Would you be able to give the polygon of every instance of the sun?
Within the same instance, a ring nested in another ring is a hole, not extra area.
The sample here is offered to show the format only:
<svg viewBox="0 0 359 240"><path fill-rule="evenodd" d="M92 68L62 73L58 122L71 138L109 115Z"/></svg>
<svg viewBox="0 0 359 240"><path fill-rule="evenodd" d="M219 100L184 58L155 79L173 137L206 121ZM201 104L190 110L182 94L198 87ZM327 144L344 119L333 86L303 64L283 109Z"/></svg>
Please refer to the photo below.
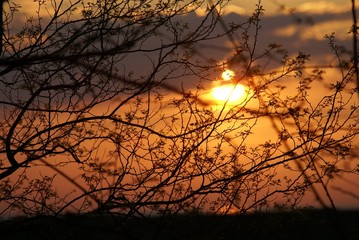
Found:
<svg viewBox="0 0 359 240"><path fill-rule="evenodd" d="M223 77L221 78L225 81L229 81L232 80L232 79L235 75L234 71L228 69L224 71L221 76Z"/></svg>
<svg viewBox="0 0 359 240"><path fill-rule="evenodd" d="M221 104L225 103L232 104L238 104L244 101L248 95L248 91L247 87L241 84L233 84L233 79L235 76L235 72L229 69L227 69L221 74L222 80L216 82L220 85L218 85L213 87L211 91L212 98L218 103Z"/></svg>
<svg viewBox="0 0 359 240"><path fill-rule="evenodd" d="M226 84L224 85L218 86L213 88L212 91L212 96L216 101L221 102L233 103L237 103L246 97L247 92L246 87L240 84L232 85L234 84Z"/></svg>

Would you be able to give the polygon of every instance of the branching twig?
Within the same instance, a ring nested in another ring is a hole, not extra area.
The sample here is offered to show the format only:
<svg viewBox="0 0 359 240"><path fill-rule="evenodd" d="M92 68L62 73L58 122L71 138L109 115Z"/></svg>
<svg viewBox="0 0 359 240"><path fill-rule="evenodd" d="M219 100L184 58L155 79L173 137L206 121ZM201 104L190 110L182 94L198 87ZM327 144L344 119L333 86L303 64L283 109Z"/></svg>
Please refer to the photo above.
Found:
<svg viewBox="0 0 359 240"><path fill-rule="evenodd" d="M352 0L352 11L353 25L352 29L353 35L353 52L354 68L356 77L357 85L358 90L359 88L359 75L358 62L358 58L357 39L357 22L355 4L355 0Z"/></svg>

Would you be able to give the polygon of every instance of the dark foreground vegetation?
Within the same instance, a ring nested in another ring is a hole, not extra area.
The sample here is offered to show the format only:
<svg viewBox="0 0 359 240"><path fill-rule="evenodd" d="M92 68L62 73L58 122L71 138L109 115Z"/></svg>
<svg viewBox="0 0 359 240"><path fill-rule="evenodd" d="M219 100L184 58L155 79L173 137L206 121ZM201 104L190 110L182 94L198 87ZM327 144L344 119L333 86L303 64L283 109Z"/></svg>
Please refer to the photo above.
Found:
<svg viewBox="0 0 359 240"><path fill-rule="evenodd" d="M283 212L259 213L237 216L216 216L196 215L170 216L146 219L140 218L125 219L119 216L89 215L78 216L70 215L59 217L48 217L18 218L0 222L1 239L5 240L26 239L108 239L201 239L217 239L305 239L359 239L359 211L349 211L333 212L314 210L302 210L294 212Z"/></svg>
<svg viewBox="0 0 359 240"><path fill-rule="evenodd" d="M107 239L133 240L176 239L265 239L359 239L359 212L330 212L315 210L282 211L231 216L208 215L225 211L252 212L286 203L286 209L298 209L306 194L311 194L323 209L335 208L335 199L358 198L357 189L353 189L359 177L358 139L359 135L359 71L358 28L354 0L345 12L328 15L288 11L286 6L278 6L280 14L266 16L262 1L213 0L19 0L15 1L0 1L0 240L35 239ZM230 13L231 4L253 2L252 9L246 9L250 14ZM338 27L326 28L335 18L346 23L339 29L349 32L353 37L334 33ZM128 217L98 213L120 211ZM39 217L6 219L17 214ZM300 34L308 31L316 36L307 38ZM70 210L78 215L63 215ZM168 215L174 213L192 213L187 215ZM207 215L194 214L207 210ZM146 212L146 217L135 215Z"/></svg>

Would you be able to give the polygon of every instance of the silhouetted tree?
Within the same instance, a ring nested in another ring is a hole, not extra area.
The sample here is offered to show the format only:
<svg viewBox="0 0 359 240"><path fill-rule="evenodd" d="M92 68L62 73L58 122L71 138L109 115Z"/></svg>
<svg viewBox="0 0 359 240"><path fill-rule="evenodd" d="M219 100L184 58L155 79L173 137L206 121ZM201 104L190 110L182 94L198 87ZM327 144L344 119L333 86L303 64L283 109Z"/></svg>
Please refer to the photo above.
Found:
<svg viewBox="0 0 359 240"><path fill-rule="evenodd" d="M310 57L302 52L292 58L279 44L271 44L265 49L259 48L262 8L260 3L246 22L227 24L222 19L224 0L208 2L204 0L130 1L54 1L37 1L38 7L33 17L29 15L19 24L22 9L12 1L4 4L2 46L0 65L1 114L0 159L0 186L1 214L18 213L29 215L57 215L68 211L82 213L90 211L109 212L131 216L201 212L224 214L266 209L281 204L296 208L306 192L312 191L323 207L335 207L328 187L332 181L345 173L355 174L358 170L354 141L358 134L358 110L353 63L337 45L333 35L326 37L337 59L341 77L334 80L323 80L324 71L318 68L308 69L304 66ZM209 97L208 88L226 68L233 70L232 86L245 85L245 95L240 100L216 102ZM227 37L233 42L232 55L225 60L208 57L205 47L208 42ZM200 21L187 23L180 17L192 13L200 7L206 10ZM262 67L265 61L270 61L271 69Z"/></svg>

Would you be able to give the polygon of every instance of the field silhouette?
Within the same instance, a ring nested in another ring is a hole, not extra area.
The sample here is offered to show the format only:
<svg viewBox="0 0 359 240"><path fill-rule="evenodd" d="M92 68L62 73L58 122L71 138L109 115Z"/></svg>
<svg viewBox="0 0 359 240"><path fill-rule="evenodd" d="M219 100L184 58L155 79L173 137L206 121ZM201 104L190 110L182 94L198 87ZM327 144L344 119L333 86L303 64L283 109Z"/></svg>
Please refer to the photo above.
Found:
<svg viewBox="0 0 359 240"><path fill-rule="evenodd" d="M41 216L30 218L20 218L4 221L0 224L1 239L5 240L28 239L113 239L168 239L177 240L184 239L193 240L248 239L359 239L359 211L342 211L334 213L328 211L311 209L292 212L279 212L257 213L242 215L223 216L205 215L181 215L152 218L127 218L111 215L85 215L81 216L71 215L56 217Z"/></svg>

